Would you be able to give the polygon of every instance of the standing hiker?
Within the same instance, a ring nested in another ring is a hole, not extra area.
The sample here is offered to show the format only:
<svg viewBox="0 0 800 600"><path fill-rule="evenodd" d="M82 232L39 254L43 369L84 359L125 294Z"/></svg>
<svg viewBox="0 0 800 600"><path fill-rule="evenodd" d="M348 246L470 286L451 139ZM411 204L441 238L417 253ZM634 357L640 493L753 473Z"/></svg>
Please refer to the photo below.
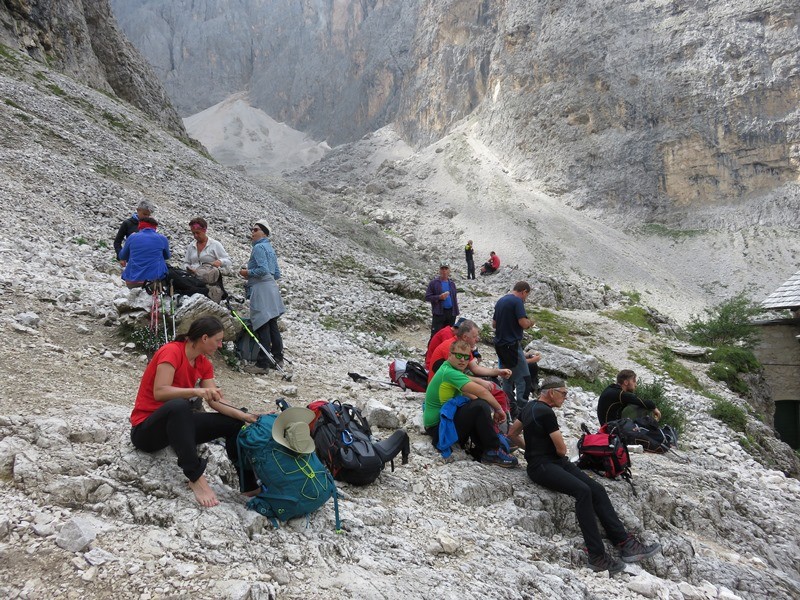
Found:
<svg viewBox="0 0 800 600"><path fill-rule="evenodd" d="M209 298L218 303L222 300L223 290L221 279L223 269L229 269L232 261L220 242L211 238L207 234L208 225L205 219L198 217L193 219L189 222L190 232L195 240L187 245L184 259L185 269L200 279L209 286Z"/></svg>
<svg viewBox="0 0 800 600"><path fill-rule="evenodd" d="M511 378L503 380L503 389L512 405L512 415L516 415L525 403L524 395L526 386L525 378L530 376L528 364L521 345L524 330L533 326L534 322L528 318L524 304L530 293L532 287L525 281L519 281L514 286L511 292L498 300L495 306L492 325L495 329L494 346L502 368L511 369Z"/></svg>
<svg viewBox="0 0 800 600"><path fill-rule="evenodd" d="M457 290L455 284L450 278L450 268L447 263L441 262L439 272L439 276L431 280L427 286L425 300L431 303L432 309L431 337L446 325L452 326L459 313L457 298Z"/></svg>
<svg viewBox="0 0 800 600"><path fill-rule="evenodd" d="M139 230L128 238L119 255L120 263L125 265L121 275L128 288L140 287L149 281L161 281L167 276L168 270L166 260L170 258L169 240L163 235L157 232L158 222L151 217L141 217L138 226Z"/></svg>
<svg viewBox="0 0 800 600"><path fill-rule="evenodd" d="M249 373L258 374L267 373L270 367L283 366L283 342L278 326L278 318L286 311L276 282L281 276L276 253L268 238L272 231L267 219L261 219L252 226L251 231L252 251L246 268L240 269L239 274L246 279L247 295L250 301L250 318L253 329L260 343L272 356L274 363L259 349L255 365L249 365L242 370Z"/></svg>
<svg viewBox="0 0 800 600"><path fill-rule="evenodd" d="M132 443L137 449L150 453L158 451L169 446L175 451L178 461L199 504L206 508L220 504L204 475L207 460L199 458L196 445L223 437L228 457L238 470L237 436L243 422L254 423L258 417L225 404L222 391L216 386L212 362L207 358L222 346L223 324L214 317L202 317L192 323L187 333L158 349L144 371L130 418ZM253 472L245 469L241 491L249 495L259 489ZM193 412L190 401L193 397L204 400L214 412Z"/></svg>
<svg viewBox="0 0 800 600"><path fill-rule="evenodd" d="M465 247L465 255L467 266L467 279L476 280L475 269L474 256L473 241L469 239Z"/></svg>
<svg viewBox="0 0 800 600"><path fill-rule="evenodd" d="M120 226L113 243L116 258L124 269L126 265L126 260L120 260L120 254L124 243L130 235L138 231L138 227L140 220L144 217L151 217L155 209L153 205L147 200L141 200L137 206L136 211L132 216L124 220Z"/></svg>
<svg viewBox="0 0 800 600"><path fill-rule="evenodd" d="M553 409L563 406L568 394L566 383L560 378L551 376L543 380L538 400L529 402L509 429L508 435L510 442L525 449L527 463L527 474L532 481L552 491L567 494L575 498L577 519L588 551L588 566L595 571L608 571L612 575L624 569L625 563L638 562L657 553L661 547L657 542L646 546L626 531L613 506L603 485L585 473L568 459L566 445ZM623 563L607 553L597 525L598 518L611 541L619 550Z"/></svg>

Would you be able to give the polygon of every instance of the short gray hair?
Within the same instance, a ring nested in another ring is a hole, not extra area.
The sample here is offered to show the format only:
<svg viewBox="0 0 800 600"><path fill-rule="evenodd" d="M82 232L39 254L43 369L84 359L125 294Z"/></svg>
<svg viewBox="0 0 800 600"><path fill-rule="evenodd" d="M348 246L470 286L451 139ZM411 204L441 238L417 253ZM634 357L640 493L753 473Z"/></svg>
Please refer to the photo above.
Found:
<svg viewBox="0 0 800 600"><path fill-rule="evenodd" d="M546 376L543 380L539 390L544 391L551 389L557 389L566 387L566 382L562 378L555 376Z"/></svg>
<svg viewBox="0 0 800 600"><path fill-rule="evenodd" d="M148 200L141 200L137 206L137 210L147 211L152 215L155 211L155 206Z"/></svg>

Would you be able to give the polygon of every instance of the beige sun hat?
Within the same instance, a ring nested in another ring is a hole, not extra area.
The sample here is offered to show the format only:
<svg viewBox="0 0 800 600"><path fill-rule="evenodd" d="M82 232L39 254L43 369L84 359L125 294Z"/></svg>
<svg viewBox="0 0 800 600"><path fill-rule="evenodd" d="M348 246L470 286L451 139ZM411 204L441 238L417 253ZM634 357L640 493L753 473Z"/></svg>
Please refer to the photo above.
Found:
<svg viewBox="0 0 800 600"><path fill-rule="evenodd" d="M274 440L283 446L299 454L309 454L315 451L315 443L311 437L309 425L316 415L310 409L299 407L291 407L280 413L273 425L272 434Z"/></svg>
<svg viewBox="0 0 800 600"><path fill-rule="evenodd" d="M272 229L267 219L263 218L256 221L254 225L261 227L264 232L268 237L272 233Z"/></svg>

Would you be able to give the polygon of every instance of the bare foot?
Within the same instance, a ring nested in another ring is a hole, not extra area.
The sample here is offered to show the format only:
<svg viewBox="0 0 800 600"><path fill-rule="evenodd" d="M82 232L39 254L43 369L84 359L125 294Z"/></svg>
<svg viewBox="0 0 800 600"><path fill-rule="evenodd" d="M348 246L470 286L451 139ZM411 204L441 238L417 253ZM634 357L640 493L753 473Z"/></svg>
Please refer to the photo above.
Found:
<svg viewBox="0 0 800 600"><path fill-rule="evenodd" d="M260 487L253 490L248 491L242 493L247 497L252 497L256 496L260 493L261 489Z"/></svg>
<svg viewBox="0 0 800 600"><path fill-rule="evenodd" d="M193 491L198 502L201 506L208 507L212 507L218 505L219 501L207 481L204 475L200 475L202 476L194 482L189 482L189 486Z"/></svg>

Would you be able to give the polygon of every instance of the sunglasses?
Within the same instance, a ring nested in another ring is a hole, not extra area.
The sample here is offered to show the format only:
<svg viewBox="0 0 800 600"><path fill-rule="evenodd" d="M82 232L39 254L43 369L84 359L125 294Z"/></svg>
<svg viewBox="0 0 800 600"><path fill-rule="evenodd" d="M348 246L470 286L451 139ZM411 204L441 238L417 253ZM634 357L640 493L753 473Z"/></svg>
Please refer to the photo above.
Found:
<svg viewBox="0 0 800 600"><path fill-rule="evenodd" d="M468 360L471 356L470 354L466 354L451 352L451 353L456 359L461 360Z"/></svg>
<svg viewBox="0 0 800 600"><path fill-rule="evenodd" d="M252 232L260 231L260 228L258 227L254 227L252 228L251 229Z"/></svg>

